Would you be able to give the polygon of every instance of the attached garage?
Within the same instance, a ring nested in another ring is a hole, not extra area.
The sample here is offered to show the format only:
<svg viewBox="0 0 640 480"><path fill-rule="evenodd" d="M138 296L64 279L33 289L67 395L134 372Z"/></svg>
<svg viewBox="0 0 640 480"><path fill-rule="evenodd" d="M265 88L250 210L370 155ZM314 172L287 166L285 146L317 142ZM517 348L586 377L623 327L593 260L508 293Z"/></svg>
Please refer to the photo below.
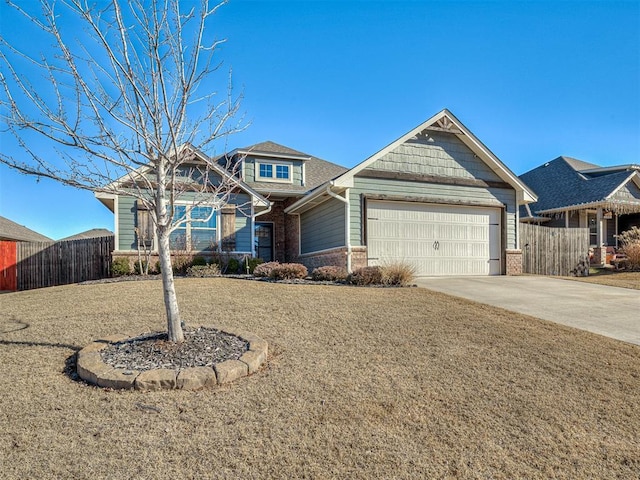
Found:
<svg viewBox="0 0 640 480"><path fill-rule="evenodd" d="M536 197L523 183L448 110L443 110L353 168L321 186L285 209L285 213L299 216L301 252L300 259L310 268L322 265L341 265L352 271L360 267L399 262L410 263L418 276L520 274L522 269L522 252L519 245L518 206L535 201Z"/></svg>
<svg viewBox="0 0 640 480"><path fill-rule="evenodd" d="M427 276L448 275L496 275L501 273L501 230L500 226L501 210L496 208L467 207L391 201L368 201L366 209L366 227L369 265L376 265L394 262L404 262L412 265L417 275Z"/></svg>

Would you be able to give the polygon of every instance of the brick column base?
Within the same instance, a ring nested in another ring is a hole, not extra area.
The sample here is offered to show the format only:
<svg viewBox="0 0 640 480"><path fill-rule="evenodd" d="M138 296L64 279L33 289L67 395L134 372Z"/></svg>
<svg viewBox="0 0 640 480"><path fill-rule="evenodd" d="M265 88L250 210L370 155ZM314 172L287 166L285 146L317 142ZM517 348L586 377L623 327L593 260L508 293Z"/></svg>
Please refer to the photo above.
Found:
<svg viewBox="0 0 640 480"><path fill-rule="evenodd" d="M506 267L505 271L506 275L522 275L522 250L508 250L507 248L506 252Z"/></svg>
<svg viewBox="0 0 640 480"><path fill-rule="evenodd" d="M593 253L593 257L591 261L591 264L596 265L605 265L606 263L606 247L595 247Z"/></svg>

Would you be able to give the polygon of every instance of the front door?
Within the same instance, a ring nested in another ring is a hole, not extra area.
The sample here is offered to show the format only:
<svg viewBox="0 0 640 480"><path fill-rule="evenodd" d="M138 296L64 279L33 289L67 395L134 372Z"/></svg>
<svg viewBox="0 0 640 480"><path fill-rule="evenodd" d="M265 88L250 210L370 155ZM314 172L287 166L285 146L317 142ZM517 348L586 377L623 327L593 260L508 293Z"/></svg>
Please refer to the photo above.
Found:
<svg viewBox="0 0 640 480"><path fill-rule="evenodd" d="M256 257L260 258L266 262L273 261L273 223L263 222L257 222L255 225L255 251Z"/></svg>

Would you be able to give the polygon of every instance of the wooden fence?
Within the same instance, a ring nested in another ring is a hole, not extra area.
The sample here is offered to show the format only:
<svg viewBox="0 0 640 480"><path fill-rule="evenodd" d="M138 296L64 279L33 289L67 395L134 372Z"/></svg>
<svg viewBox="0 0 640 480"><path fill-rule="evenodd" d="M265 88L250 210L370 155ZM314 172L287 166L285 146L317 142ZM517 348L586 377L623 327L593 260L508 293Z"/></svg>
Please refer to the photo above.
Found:
<svg viewBox="0 0 640 480"><path fill-rule="evenodd" d="M35 242L18 242L17 247L16 259L17 281L17 290L24 290L76 283L84 281L110 277L111 253L114 249L114 236L45 243Z"/></svg>
<svg viewBox="0 0 640 480"><path fill-rule="evenodd" d="M523 254L523 273L546 275L569 276L573 275L578 276L587 275L589 267L589 228L556 228L520 223L520 243Z"/></svg>

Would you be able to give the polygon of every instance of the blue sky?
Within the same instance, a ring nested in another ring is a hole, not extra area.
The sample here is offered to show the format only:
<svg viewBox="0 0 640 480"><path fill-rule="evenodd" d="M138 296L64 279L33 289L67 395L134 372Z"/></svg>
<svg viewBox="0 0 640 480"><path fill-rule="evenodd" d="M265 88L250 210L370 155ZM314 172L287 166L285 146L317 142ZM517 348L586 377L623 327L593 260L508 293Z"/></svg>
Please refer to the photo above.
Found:
<svg viewBox="0 0 640 480"><path fill-rule="evenodd" d="M244 95L242 110L251 124L246 130L229 139L231 149L269 140L348 167L355 165L444 108L448 108L517 175L563 154L601 165L640 163L640 2L518 1L255 1L233 0L216 15L217 36L228 38L218 57L233 73L235 91ZM113 228L113 215L90 193L21 175L0 164L0 214L56 240L92 228ZM0 138L0 149L8 145ZM4 23L2 29L15 28Z"/></svg>

